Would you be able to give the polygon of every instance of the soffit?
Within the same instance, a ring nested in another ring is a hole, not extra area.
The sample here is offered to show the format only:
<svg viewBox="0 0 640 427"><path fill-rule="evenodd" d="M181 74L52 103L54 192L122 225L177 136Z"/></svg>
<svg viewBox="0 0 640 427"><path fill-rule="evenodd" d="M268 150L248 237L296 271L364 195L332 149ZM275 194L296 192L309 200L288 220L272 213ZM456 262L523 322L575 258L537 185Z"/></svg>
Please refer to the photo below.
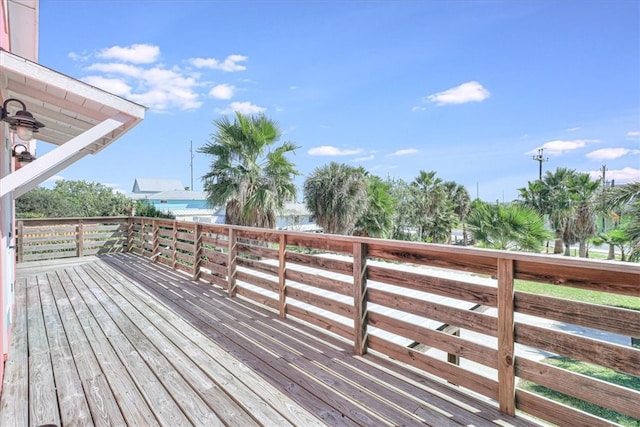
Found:
<svg viewBox="0 0 640 427"><path fill-rule="evenodd" d="M4 50L0 50L1 91L3 100L10 98L16 98L22 101L37 120L46 125L33 135L35 139L53 144L60 145L82 134L107 119L117 115L125 118L122 126L92 143L86 150L90 153L95 153L111 143L138 123L143 120L146 107L127 100L23 58ZM19 103L11 102L8 106L9 114L14 114L20 107Z"/></svg>

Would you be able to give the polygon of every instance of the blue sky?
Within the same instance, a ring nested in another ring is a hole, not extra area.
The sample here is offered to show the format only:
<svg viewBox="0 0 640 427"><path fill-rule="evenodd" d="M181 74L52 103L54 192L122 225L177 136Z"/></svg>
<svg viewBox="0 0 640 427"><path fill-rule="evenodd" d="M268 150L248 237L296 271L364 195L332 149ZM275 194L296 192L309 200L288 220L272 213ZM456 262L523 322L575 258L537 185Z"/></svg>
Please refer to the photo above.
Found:
<svg viewBox="0 0 640 427"><path fill-rule="evenodd" d="M537 149L544 148L543 171L566 167L600 176L601 166L606 165L606 178L619 184L640 180L640 4L637 0L525 1L252 1L160 0L150 1L40 0L40 63L149 107L145 121L96 156L89 156L59 173L63 179L95 181L129 192L136 177L178 179L190 186L190 142L197 151L215 131L212 121L232 112L263 113L280 124L284 139L300 146L293 159L302 175L297 180L299 187L315 168L333 161L363 166L374 175L414 180L420 170L437 171L438 177L465 185L472 196L491 201L516 199L517 189L538 178ZM212 159L195 152L193 172L196 191ZM50 148L43 142L38 147L39 156Z"/></svg>

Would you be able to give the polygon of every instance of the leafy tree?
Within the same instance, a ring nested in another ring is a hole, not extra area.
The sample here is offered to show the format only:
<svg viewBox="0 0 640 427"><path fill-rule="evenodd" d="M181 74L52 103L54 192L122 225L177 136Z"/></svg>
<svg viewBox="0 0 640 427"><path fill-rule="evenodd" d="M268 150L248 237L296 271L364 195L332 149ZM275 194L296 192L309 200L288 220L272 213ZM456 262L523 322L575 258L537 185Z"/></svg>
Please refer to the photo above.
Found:
<svg viewBox="0 0 640 427"><path fill-rule="evenodd" d="M538 252L543 243L549 236L549 232L546 230L542 216L534 210L520 204L491 204L476 200L472 205L468 218L468 225L476 241L483 247L496 249Z"/></svg>
<svg viewBox="0 0 640 427"><path fill-rule="evenodd" d="M570 198L570 206L568 219L565 225L565 236L569 236L569 239L576 240L579 244L579 257L587 257L587 240L596 234L597 230L596 220L597 216L597 207L595 199L596 193L600 185L600 181L592 181L588 173L576 173L569 177L568 187Z"/></svg>
<svg viewBox="0 0 640 427"><path fill-rule="evenodd" d="M463 242L467 243L467 235L465 223L466 218L470 211L471 205L471 199L468 190L463 186L453 181L448 181L444 183L447 200L451 201L452 203L454 214L457 216L458 222L463 227Z"/></svg>
<svg viewBox="0 0 640 427"><path fill-rule="evenodd" d="M134 210L135 216L151 218L158 218L175 219L175 215L170 213L165 213L157 209L152 203L147 200L136 200Z"/></svg>
<svg viewBox="0 0 640 427"><path fill-rule="evenodd" d="M277 123L262 115L250 116L237 113L232 123L226 116L214 121L217 132L211 136L212 140L197 151L213 157L209 172L203 176L204 189L208 194L208 200L211 206L225 206L226 210L225 223L230 224L271 228L275 227L277 214L282 211L286 202L295 199L296 189L293 179L298 173L293 163L286 156L297 148L291 141L275 146L281 135Z"/></svg>
<svg viewBox="0 0 640 427"><path fill-rule="evenodd" d="M391 238L398 240L415 240L419 237L417 233L413 232L416 228L413 222L415 216L411 201L412 201L412 192L408 183L401 179L388 179L388 183L392 196L396 202L392 220L392 229Z"/></svg>
<svg viewBox="0 0 640 427"><path fill-rule="evenodd" d="M628 251L628 249L632 242L630 238L626 232L625 227L619 227L600 233L591 239L592 242L597 245L608 244L612 247L616 247L620 249L621 257L621 261L625 261ZM615 252L611 251L609 254L608 259L614 259Z"/></svg>
<svg viewBox="0 0 640 427"><path fill-rule="evenodd" d="M16 204L17 217L49 217L53 218L68 217L98 217L126 215L130 212L131 200L122 194L116 192L100 183L81 181L59 180L51 190L39 187L34 189L17 199Z"/></svg>
<svg viewBox="0 0 640 427"><path fill-rule="evenodd" d="M436 171L420 171L418 176L410 184L400 179L389 181L392 194L397 201L395 210L392 235L394 239L405 240L416 240L439 243L445 243L450 242L452 229L459 224L463 223L469 211L470 199L468 192L464 187L452 181L444 181L436 176Z"/></svg>
<svg viewBox="0 0 640 427"><path fill-rule="evenodd" d="M356 224L368 208L369 196L365 177L366 173L362 168L332 162L329 164L315 169L309 177L305 180L303 188L304 198L308 209L316 218L317 223L322 227L326 233L335 234L351 234Z"/></svg>
<svg viewBox="0 0 640 427"><path fill-rule="evenodd" d="M568 221L570 217L571 198L569 190L569 179L576 173L574 169L558 168L553 172L547 171L543 177L543 179L528 183L528 187L519 189L520 195L520 203L535 210L541 215L548 217L551 226L555 233L555 240L554 253L558 254L563 252L563 245L565 255L569 255L570 245L574 243L573 237L565 232Z"/></svg>
<svg viewBox="0 0 640 427"><path fill-rule="evenodd" d="M16 216L19 218L40 218L53 217L56 211L64 201L59 199L59 194L54 193L52 190L42 187L37 187L20 196L15 202L16 204Z"/></svg>
<svg viewBox="0 0 640 427"><path fill-rule="evenodd" d="M624 228L625 233L631 243L631 251L628 259L631 261L640 261L640 182L634 182L620 186L609 188L600 196L600 201L605 209L618 211L627 218Z"/></svg>
<svg viewBox="0 0 640 427"><path fill-rule="evenodd" d="M355 226L355 233L360 235L372 237L387 238L391 234L393 227L393 213L396 202L392 196L389 183L383 181L377 176L370 175L366 174L368 201L367 206L369 206L358 220Z"/></svg>
<svg viewBox="0 0 640 427"><path fill-rule="evenodd" d="M450 241L451 235L451 231L455 226L457 222L457 218L454 202L449 198L449 194L444 182L441 179L436 177L436 171L425 172L421 170L410 186L411 196L411 201L414 224L419 227L419 234L423 241L438 243L445 243Z"/></svg>

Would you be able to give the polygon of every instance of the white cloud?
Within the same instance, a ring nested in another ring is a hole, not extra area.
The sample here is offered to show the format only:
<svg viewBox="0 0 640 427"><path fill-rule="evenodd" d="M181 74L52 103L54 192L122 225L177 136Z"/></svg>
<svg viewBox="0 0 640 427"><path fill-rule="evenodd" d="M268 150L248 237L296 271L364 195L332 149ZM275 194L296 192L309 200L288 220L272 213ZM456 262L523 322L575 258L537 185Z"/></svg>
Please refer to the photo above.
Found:
<svg viewBox="0 0 640 427"><path fill-rule="evenodd" d="M217 99L228 100L232 98L234 94L235 88L234 86L226 84L218 84L210 90L209 95Z"/></svg>
<svg viewBox="0 0 640 427"><path fill-rule="evenodd" d="M640 131L630 131L626 133L626 138L630 140L640 140Z"/></svg>
<svg viewBox="0 0 640 427"><path fill-rule="evenodd" d="M630 167L626 167L618 170L609 170L606 175L608 180L615 180L617 184L620 184L632 182L636 182L640 181L640 169Z"/></svg>
<svg viewBox="0 0 640 427"><path fill-rule="evenodd" d="M146 44L135 44L127 47L115 46L101 50L96 55L97 57L111 59L115 59L121 61L142 64L147 64L157 62L160 52L160 47Z"/></svg>
<svg viewBox="0 0 640 427"><path fill-rule="evenodd" d="M203 68L219 70L229 72L241 71L246 70L246 66L238 63L246 61L249 57L235 54L237 55L228 55L222 62L214 58L191 58L189 61L192 65L198 68Z"/></svg>
<svg viewBox="0 0 640 427"><path fill-rule="evenodd" d="M332 146L318 146L320 147L315 147L308 150L308 155L329 156L341 156L352 155L360 153L363 150L357 149L342 149Z"/></svg>
<svg viewBox="0 0 640 427"><path fill-rule="evenodd" d="M230 114L234 112L239 112L246 115L253 114L257 114L266 111L266 108L255 105L248 101L243 102L233 102L224 110L220 111L221 114Z"/></svg>
<svg viewBox="0 0 640 427"><path fill-rule="evenodd" d="M191 110L199 108L202 104L196 91L199 83L196 77L187 74L179 69L167 69L157 66L148 68L118 63L97 63L89 66L86 70L105 72L104 76L93 75L85 77L84 81L100 88L144 105L157 112L167 111L176 109L181 110Z"/></svg>
<svg viewBox="0 0 640 427"><path fill-rule="evenodd" d="M426 109L426 107L422 106L413 106L411 110L412 112L425 111Z"/></svg>
<svg viewBox="0 0 640 427"><path fill-rule="evenodd" d="M94 75L89 76L85 76L82 80L91 85L97 87L106 91L122 97L126 97L130 96L131 92L131 86L129 86L125 80L117 78L110 78Z"/></svg>
<svg viewBox="0 0 640 427"><path fill-rule="evenodd" d="M615 180L616 185L640 181L640 169L629 167L623 167L625 168L614 170L607 170L606 177L608 181ZM596 180L601 179L602 175L602 170L594 170L588 172L592 179Z"/></svg>
<svg viewBox="0 0 640 427"><path fill-rule="evenodd" d="M289 90L294 91L298 89L298 86L292 85L293 86L289 86Z"/></svg>
<svg viewBox="0 0 640 427"><path fill-rule="evenodd" d="M77 60L88 61L100 58L98 62L88 63L85 70L88 75L81 79L85 82L148 107L154 112L166 112L191 110L199 108L203 105L202 99L207 95L204 88L209 86L205 83L202 70L195 70L190 67L186 69L176 65L152 64L159 59L160 50L158 46L143 44L134 44L126 47L116 46L100 50L88 56L73 54L68 55ZM203 68L216 69L227 71L237 71L247 68L238 63L248 58L241 55L230 55L221 62L214 59L198 59L190 61ZM208 95L218 99L230 100L235 94L236 89L233 85L220 84L209 90ZM263 112L264 108L247 103L231 104L229 111L240 111L248 113Z"/></svg>
<svg viewBox="0 0 640 427"><path fill-rule="evenodd" d="M416 153L418 153L418 150L416 149L411 148L409 149L404 149L398 150L389 155L392 156L401 156L408 155Z"/></svg>
<svg viewBox="0 0 640 427"><path fill-rule="evenodd" d="M453 88L427 96L426 100L440 106L452 104L462 104L472 102L480 102L490 97L490 92L479 83L475 81L470 81Z"/></svg>
<svg viewBox="0 0 640 427"><path fill-rule="evenodd" d="M374 155L371 155L362 157L355 158L354 157L353 162L363 162L370 161L374 160L375 156Z"/></svg>
<svg viewBox="0 0 640 427"><path fill-rule="evenodd" d="M97 71L105 73L117 74L121 74L125 76L136 78L140 77L144 73L144 68L128 64L118 63L95 63L85 68L90 71Z"/></svg>
<svg viewBox="0 0 640 427"><path fill-rule="evenodd" d="M625 148L607 148L603 149L596 150L586 154L586 157L592 160L600 161L601 160L610 160L622 157L628 154L640 154L640 150L633 150Z"/></svg>
<svg viewBox="0 0 640 427"><path fill-rule="evenodd" d="M69 52L68 57L74 61L79 62L84 62L90 59L93 56L90 54L79 54L75 52Z"/></svg>
<svg viewBox="0 0 640 427"><path fill-rule="evenodd" d="M588 143L599 142L596 140L555 140L553 141L549 141L543 144L542 146L528 152L525 154L536 155L538 148L544 149L544 153L550 155L561 155L574 150L585 147Z"/></svg>
<svg viewBox="0 0 640 427"><path fill-rule="evenodd" d="M574 127L566 129L567 132L573 132L583 129L580 127Z"/></svg>

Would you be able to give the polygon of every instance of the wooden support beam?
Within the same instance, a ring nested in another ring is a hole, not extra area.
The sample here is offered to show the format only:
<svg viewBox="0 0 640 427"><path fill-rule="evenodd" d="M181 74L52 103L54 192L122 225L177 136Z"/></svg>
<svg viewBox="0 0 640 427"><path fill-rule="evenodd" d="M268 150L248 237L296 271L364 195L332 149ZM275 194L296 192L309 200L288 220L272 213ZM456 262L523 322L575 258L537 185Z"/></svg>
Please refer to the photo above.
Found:
<svg viewBox="0 0 640 427"><path fill-rule="evenodd" d="M202 236L201 238L202 230L200 223L196 222L194 225L194 237L193 241L194 245L193 250L193 269L192 276L193 280L199 280L200 274L201 263L202 253Z"/></svg>
<svg viewBox="0 0 640 427"><path fill-rule="evenodd" d="M78 257L82 257L84 254L83 255L84 242L83 227L83 223L82 219L79 219L76 228L76 252Z"/></svg>
<svg viewBox="0 0 640 427"><path fill-rule="evenodd" d="M228 288L227 288L229 297L234 297L237 291L236 287L237 271L237 230L230 227L228 234L228 267L227 280Z"/></svg>
<svg viewBox="0 0 640 427"><path fill-rule="evenodd" d="M282 319L286 318L287 307L286 306L286 245L287 243L286 234L281 234L279 238L279 260L278 279L279 301L279 314Z"/></svg>
<svg viewBox="0 0 640 427"><path fill-rule="evenodd" d="M367 311L367 247L365 243L356 241L353 245L353 273L354 317L354 350L356 354L361 355L366 354L367 350L367 328L368 324Z"/></svg>
<svg viewBox="0 0 640 427"><path fill-rule="evenodd" d="M498 258L497 263L498 296L498 398L500 410L508 415L515 416L515 393L514 326L514 263L512 259Z"/></svg>

